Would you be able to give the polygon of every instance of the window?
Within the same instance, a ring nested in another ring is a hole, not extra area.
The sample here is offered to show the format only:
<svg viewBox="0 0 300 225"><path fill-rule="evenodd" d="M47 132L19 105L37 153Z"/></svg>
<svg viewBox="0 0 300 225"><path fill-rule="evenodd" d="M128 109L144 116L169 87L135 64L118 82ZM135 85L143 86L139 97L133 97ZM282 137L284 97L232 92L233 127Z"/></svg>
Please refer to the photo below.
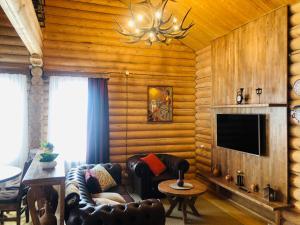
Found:
<svg viewBox="0 0 300 225"><path fill-rule="evenodd" d="M18 166L22 168L28 154L28 124L27 87L27 80L26 76L22 75L10 74L0 74L0 103L1 107L0 114L0 151L1 155L0 160L0 164L6 164L11 165Z"/></svg>
<svg viewBox="0 0 300 225"><path fill-rule="evenodd" d="M67 162L85 162L87 145L87 115L88 93L88 78L72 77L62 77L54 76L50 77L49 90L49 111L48 134L48 141L54 144L54 148L56 152L60 153Z"/></svg>

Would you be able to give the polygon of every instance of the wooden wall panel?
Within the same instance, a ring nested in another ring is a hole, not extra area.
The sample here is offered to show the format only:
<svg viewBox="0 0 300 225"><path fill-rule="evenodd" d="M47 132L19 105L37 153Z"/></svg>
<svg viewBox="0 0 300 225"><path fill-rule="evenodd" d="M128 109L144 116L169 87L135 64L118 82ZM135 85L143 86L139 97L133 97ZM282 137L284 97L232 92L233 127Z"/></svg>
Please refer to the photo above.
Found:
<svg viewBox="0 0 300 225"><path fill-rule="evenodd" d="M98 5L89 0L83 2L68 0L47 0L45 9L46 17L46 25L43 30L44 42L44 69L48 72L54 74L76 74L96 77L108 72L109 79L110 128L111 161L120 163L124 166L127 158L134 154L155 152L160 153L167 153L188 159L191 164L191 168L188 176L193 176L196 170L195 155L195 56L193 50L175 40L170 46L156 44L151 46L141 43L132 45L125 43L124 38L115 31L116 26L115 19L122 23L127 21L127 10L124 5L115 1L106 1L102 4L97 1ZM173 86L174 114L173 123L155 124L147 123L147 85L162 85ZM126 69L131 73L127 79L125 73Z"/></svg>
<svg viewBox="0 0 300 225"><path fill-rule="evenodd" d="M197 174L202 175L200 174L210 172L211 168L211 148L212 138L211 131L212 133L211 120L211 113L212 91L212 85L211 62L211 46L209 46L197 52L196 63L197 61L196 68L196 110L195 108L196 114L195 113L196 121L195 129L196 137L196 160Z"/></svg>
<svg viewBox="0 0 300 225"><path fill-rule="evenodd" d="M196 151L197 171L200 175L210 170L210 165L220 164L224 176L228 171L234 176L237 170L243 170L246 174L246 186L256 182L261 188L270 183L278 187L283 194L281 200L287 202L289 194L294 196L293 202L298 203L298 193L297 189L288 190L287 118L287 107L276 108L266 107L242 107L214 108L214 106L227 105L235 105L236 92L239 87L245 88L248 104L258 104L258 99L254 90L258 87L264 88L260 103L274 103L287 104L287 7L282 7L262 17L255 21L251 22L212 42L211 49L211 59L205 51L197 53L196 92L196 132L201 129L201 135L196 134ZM216 147L215 140L215 113L262 113L267 114L268 134L268 153L266 157L258 157ZM290 155L293 161L292 165L294 170L300 171L297 165L297 153ZM294 66L292 70L300 73L300 67ZM212 69L211 78L203 76ZM207 141L198 145L197 138ZM298 185L298 180L293 177L293 183ZM197 78L204 78L201 82L197 83ZM212 105L212 110L204 106ZM210 84L212 92L207 88ZM293 56L294 60L297 60L297 56ZM298 145L296 140L293 145ZM294 133L299 132L294 129ZM199 62L206 65L202 66Z"/></svg>
<svg viewBox="0 0 300 225"><path fill-rule="evenodd" d="M260 103L276 103L287 104L287 59L283 56L287 56L287 7L283 7L246 25L222 37L215 40L212 45L213 71L213 92L214 94L213 105L236 104L236 93L239 88L244 88L244 93L247 98L246 104L255 104L259 102L255 89L259 87L263 89Z"/></svg>
<svg viewBox="0 0 300 225"><path fill-rule="evenodd" d="M29 60L29 53L9 21L2 9L0 7L0 70L4 72L10 71L15 72L21 71L22 72L28 72Z"/></svg>
<svg viewBox="0 0 300 225"><path fill-rule="evenodd" d="M299 180L300 182L300 147L299 142L300 138L299 125L294 119L290 119L289 134L289 171L290 175L289 180L290 190L289 188L290 197L290 201L294 207L293 209L284 212L283 215L286 221L285 224L290 224L290 223L300 225L300 200L299 196L300 186ZM300 13L300 3L290 6L290 18L289 16L290 26L289 30L290 40L289 44L290 50L290 56L289 75L288 79L289 83L289 104L290 108L299 105L299 101L300 97L294 92L292 88L295 81L299 79L300 72L298 68L299 60L298 54L300 50L300 46L299 41L300 33L298 32L300 25L299 17Z"/></svg>

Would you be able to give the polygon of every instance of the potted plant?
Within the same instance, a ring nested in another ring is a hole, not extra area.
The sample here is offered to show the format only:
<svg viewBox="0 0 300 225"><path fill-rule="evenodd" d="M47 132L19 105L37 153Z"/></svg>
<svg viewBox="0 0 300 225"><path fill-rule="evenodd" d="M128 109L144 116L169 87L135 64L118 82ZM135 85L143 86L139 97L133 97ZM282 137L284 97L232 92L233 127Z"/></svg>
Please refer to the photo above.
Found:
<svg viewBox="0 0 300 225"><path fill-rule="evenodd" d="M58 163L54 160L57 158L58 154L57 153L47 152L43 152L45 153L41 153L40 156L41 157L40 160L39 160L43 169L50 169L54 168L57 164Z"/></svg>
<svg viewBox="0 0 300 225"><path fill-rule="evenodd" d="M53 152L54 146L52 143L45 141L43 142L42 142L40 146L42 150L50 152Z"/></svg>
<svg viewBox="0 0 300 225"><path fill-rule="evenodd" d="M54 168L57 164L58 163L54 160L56 159L58 155L57 153L53 153L54 146L52 143L45 141L43 142L42 142L40 146L41 148L44 152L40 154L40 160L39 160L43 169L50 169Z"/></svg>

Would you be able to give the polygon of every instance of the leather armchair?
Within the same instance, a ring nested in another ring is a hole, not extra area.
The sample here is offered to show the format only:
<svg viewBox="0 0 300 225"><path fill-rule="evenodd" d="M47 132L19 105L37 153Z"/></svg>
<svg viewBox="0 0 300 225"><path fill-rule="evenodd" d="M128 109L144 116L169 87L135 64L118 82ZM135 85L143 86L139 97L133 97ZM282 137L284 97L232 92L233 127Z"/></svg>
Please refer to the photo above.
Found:
<svg viewBox="0 0 300 225"><path fill-rule="evenodd" d="M154 176L154 175L149 168L147 164L140 159L141 158L147 155L137 155L130 157L127 161L127 168L134 192L138 194L142 199L153 198L160 198L165 196L158 191L158 184L162 181L172 179L178 179L178 171L181 170L183 174L187 172L189 168L189 164L187 160L171 155L165 154L156 154L162 161L166 165L167 169L165 172L158 176Z"/></svg>
<svg viewBox="0 0 300 225"><path fill-rule="evenodd" d="M165 225L165 212L162 203L156 199L150 199L139 202L134 202L133 200L121 184L121 169L120 165L107 163L109 164L102 164L112 176L115 180L118 186L107 191L110 192L116 192L122 195L126 201L126 204L110 205L105 204L101 205L95 205L88 191L86 186L84 173L86 169L94 167L94 165L84 165L74 169L71 169L66 178L67 182L76 182L79 186L80 197L79 197L78 201L66 201L65 208L65 220L67 225L142 225Z"/></svg>

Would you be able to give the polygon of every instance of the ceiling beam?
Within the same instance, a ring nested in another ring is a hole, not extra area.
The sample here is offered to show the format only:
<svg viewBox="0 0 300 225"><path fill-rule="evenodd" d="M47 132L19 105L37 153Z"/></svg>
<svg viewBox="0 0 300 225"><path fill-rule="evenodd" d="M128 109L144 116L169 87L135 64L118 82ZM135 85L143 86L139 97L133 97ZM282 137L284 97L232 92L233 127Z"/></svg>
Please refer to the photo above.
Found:
<svg viewBox="0 0 300 225"><path fill-rule="evenodd" d="M31 0L0 0L0 5L18 34L31 55L38 55L41 59L42 55L42 34L35 12L33 5Z"/></svg>

